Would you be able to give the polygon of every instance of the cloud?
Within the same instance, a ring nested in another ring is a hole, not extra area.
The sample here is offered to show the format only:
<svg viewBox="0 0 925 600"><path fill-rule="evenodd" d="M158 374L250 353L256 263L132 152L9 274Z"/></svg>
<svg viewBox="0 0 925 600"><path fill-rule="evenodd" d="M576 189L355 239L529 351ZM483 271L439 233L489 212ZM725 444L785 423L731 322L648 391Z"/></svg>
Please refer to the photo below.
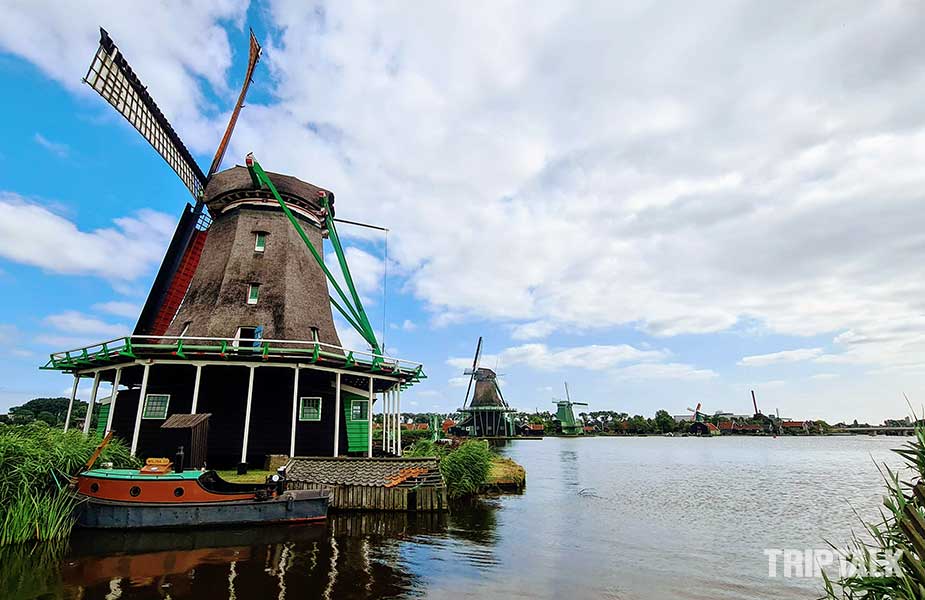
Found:
<svg viewBox="0 0 925 600"><path fill-rule="evenodd" d="M95 317L73 310L47 316L44 320L46 324L66 334L88 334L97 338L90 341L103 341L103 338L111 338L130 334L130 328L122 324L114 324L105 322Z"/></svg>
<svg viewBox="0 0 925 600"><path fill-rule="evenodd" d="M50 152L61 158L65 158L69 155L70 151L69 147L66 144L54 142L46 138L40 133L35 133L34 138L37 144L43 147Z"/></svg>
<svg viewBox="0 0 925 600"><path fill-rule="evenodd" d="M698 369L688 364L674 363L650 363L632 365L618 370L614 373L618 379L638 379L642 380L657 379L686 380L708 380L718 377L718 373L708 369Z"/></svg>
<svg viewBox="0 0 925 600"><path fill-rule="evenodd" d="M591 345L552 349L545 344L533 343L506 348L498 354L483 354L480 360L480 365L492 365L498 363L508 366L522 365L539 370L558 370L575 368L591 370L607 370L623 363L662 360L668 356L667 351L655 350L641 350L629 345ZM456 357L447 360L447 364L458 369L471 368L472 358Z"/></svg>
<svg viewBox="0 0 925 600"><path fill-rule="evenodd" d="M5 216L0 222L0 257L22 264L38 267L50 273L73 275L92 275L113 281L131 281L146 273L160 261L175 226L175 218L149 209L140 210L132 216L115 219L112 227L83 231L73 222L37 204L31 203L16 194L0 191L0 210Z"/></svg>
<svg viewBox="0 0 925 600"><path fill-rule="evenodd" d="M742 358L737 364L741 366L765 366L775 364L787 363L805 361L820 357L823 353L823 348L806 348L800 349L781 351L767 354L747 356Z"/></svg>
<svg viewBox="0 0 925 600"><path fill-rule="evenodd" d="M515 340L529 340L547 337L556 330L556 325L545 321L535 321L513 326L511 332L511 338Z"/></svg>
<svg viewBox="0 0 925 600"><path fill-rule="evenodd" d="M417 329L417 325L413 322L411 320L405 319L401 325L401 330L408 332L414 331Z"/></svg>
<svg viewBox="0 0 925 600"><path fill-rule="evenodd" d="M118 301L110 301L92 305L92 309L117 316L135 319L138 317L141 311L141 306L132 302Z"/></svg>

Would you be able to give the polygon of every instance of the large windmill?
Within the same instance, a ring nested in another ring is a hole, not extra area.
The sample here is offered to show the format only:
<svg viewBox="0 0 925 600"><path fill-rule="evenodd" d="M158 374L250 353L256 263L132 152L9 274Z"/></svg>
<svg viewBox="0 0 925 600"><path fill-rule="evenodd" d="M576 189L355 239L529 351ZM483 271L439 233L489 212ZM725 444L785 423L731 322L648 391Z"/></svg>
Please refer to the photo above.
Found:
<svg viewBox="0 0 925 600"><path fill-rule="evenodd" d="M467 435L475 437L508 437L514 435L514 428L511 416L517 410L510 407L504 399L497 381L497 375L494 370L480 366L482 343L480 336L471 368L463 372L470 377L463 405L458 411L466 415L462 422L457 425L457 430L464 431ZM472 396L470 401L470 391Z"/></svg>
<svg viewBox="0 0 925 600"><path fill-rule="evenodd" d="M251 32L248 63L243 84L228 125L206 173L199 166L106 31L101 29L100 47L84 80L136 128L177 174L194 199L185 207L132 335L84 348L53 354L46 367L75 374L74 394L80 377L93 377L93 401L101 380L114 384L111 402L104 407L106 427L131 440L132 451L145 455L172 454L174 449L164 447L160 427L170 414L209 413L208 459L211 464L261 462L266 455L336 455L343 453L371 453L372 403L380 392L397 415L400 410L400 390L422 378L421 365L384 356L354 285L334 223L334 194L291 176L265 172L249 154L245 165L219 171L262 50ZM342 348L333 321L332 304L364 339L369 348L353 351ZM323 259L326 238L335 253L341 274L340 284Z"/></svg>
<svg viewBox="0 0 925 600"><path fill-rule="evenodd" d="M565 382L566 400L554 400L553 403L557 405L557 412L556 417L558 434L569 436L580 435L584 433L583 425L575 416L573 406L588 406L588 403L576 402L572 402L570 398L570 394L567 382Z"/></svg>

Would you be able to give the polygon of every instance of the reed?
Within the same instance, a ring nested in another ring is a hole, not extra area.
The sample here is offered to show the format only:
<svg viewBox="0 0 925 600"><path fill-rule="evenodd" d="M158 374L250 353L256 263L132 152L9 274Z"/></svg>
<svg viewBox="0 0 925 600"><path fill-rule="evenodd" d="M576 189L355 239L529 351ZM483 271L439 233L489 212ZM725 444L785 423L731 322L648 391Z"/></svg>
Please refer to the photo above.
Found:
<svg viewBox="0 0 925 600"><path fill-rule="evenodd" d="M487 481L492 462L493 454L487 441L470 440L465 442L442 458L440 462L440 468L447 485L448 494L451 499L457 499L473 495L477 493L481 485Z"/></svg>
<svg viewBox="0 0 925 600"><path fill-rule="evenodd" d="M922 565L925 558L913 544L907 532L903 531L902 523L909 520L909 509L923 515L923 507L915 505L913 488L919 481L925 481L925 427L916 427L914 438L894 451L903 458L907 468L902 474L884 465L880 469L887 487L879 522L862 522L867 537L855 535L846 549L832 548L848 560L867 565L885 554L894 555L898 552L902 552L902 559L897 562L898 567L890 576L870 575L862 571L833 581L823 572L826 599L900 600L925 598L925 570Z"/></svg>
<svg viewBox="0 0 925 600"><path fill-rule="evenodd" d="M81 431L64 431L52 428L44 424L36 423L24 426L0 426L0 546L35 540L43 541L64 540L69 534L73 525L72 515L76 499L65 490L70 476L78 471L90 457L101 440L96 436L84 437ZM134 466L136 462L124 444L117 440L112 440L98 461L110 461L119 466Z"/></svg>

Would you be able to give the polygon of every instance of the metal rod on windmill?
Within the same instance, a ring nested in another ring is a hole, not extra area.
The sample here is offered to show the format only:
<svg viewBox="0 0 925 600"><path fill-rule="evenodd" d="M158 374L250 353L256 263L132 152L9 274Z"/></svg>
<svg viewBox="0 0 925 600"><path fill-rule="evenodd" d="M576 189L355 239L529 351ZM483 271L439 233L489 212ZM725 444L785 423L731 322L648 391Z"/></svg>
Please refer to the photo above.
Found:
<svg viewBox="0 0 925 600"><path fill-rule="evenodd" d="M467 390L463 405L463 409L468 406L469 396L478 366L482 344L482 337L480 336L478 340L477 346L473 361L473 365L470 371L463 373L471 376L467 388Z"/></svg>

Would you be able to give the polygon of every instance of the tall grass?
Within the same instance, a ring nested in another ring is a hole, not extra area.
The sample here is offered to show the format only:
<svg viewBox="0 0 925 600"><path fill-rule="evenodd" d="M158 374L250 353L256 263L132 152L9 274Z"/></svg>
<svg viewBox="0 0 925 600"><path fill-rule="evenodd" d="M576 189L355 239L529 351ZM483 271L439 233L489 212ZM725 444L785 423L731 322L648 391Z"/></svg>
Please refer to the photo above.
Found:
<svg viewBox="0 0 925 600"><path fill-rule="evenodd" d="M72 515L76 500L66 490L69 476L78 471L89 459L101 440L97 436L84 437L81 431L74 430L66 432L49 427L42 422L23 426L0 426L0 546L34 540L45 541L66 539L73 525ZM110 461L119 466L134 466L136 462L124 444L114 438L104 451L99 461Z"/></svg>
<svg viewBox="0 0 925 600"><path fill-rule="evenodd" d="M482 484L487 481L493 454L487 441L470 440L463 443L455 450L449 453L441 459L440 468L446 482L449 498L454 499L474 495Z"/></svg>
<svg viewBox="0 0 925 600"><path fill-rule="evenodd" d="M901 522L909 518L903 512L912 508L925 516L925 508L914 504L913 488L920 481L925 480L925 427L918 426L912 440L895 450L904 460L908 469L903 473L912 475L911 480L906 480L897 472L884 465L881 470L886 487L886 491L879 521L862 523L870 539L863 539L855 534L847 549L837 551L847 559L867 565L883 554L894 555L898 550L903 554L897 569L889 576L870 576L862 571L833 581L823 572L826 599L900 600L925 599L925 556L919 556L902 529Z"/></svg>

